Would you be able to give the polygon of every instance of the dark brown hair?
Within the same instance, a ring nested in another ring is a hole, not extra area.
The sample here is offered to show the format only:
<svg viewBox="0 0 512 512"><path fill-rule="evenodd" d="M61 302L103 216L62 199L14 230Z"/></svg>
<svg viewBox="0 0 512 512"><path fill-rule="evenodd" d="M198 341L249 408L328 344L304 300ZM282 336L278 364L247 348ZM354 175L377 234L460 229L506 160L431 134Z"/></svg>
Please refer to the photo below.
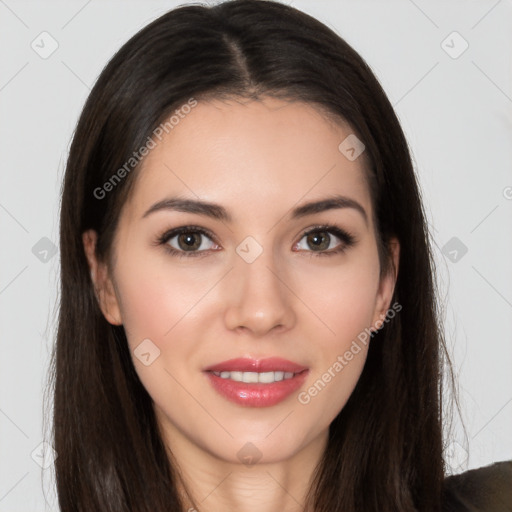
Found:
<svg viewBox="0 0 512 512"><path fill-rule="evenodd" d="M393 299L402 306L401 312L374 335L362 375L349 401L330 426L328 444L308 496L314 512L438 511L444 474L442 454L442 366L445 350L439 316L429 234L407 143L391 104L367 64L340 36L315 19L287 5L263 0L234 0L214 6L182 6L163 15L132 37L116 54L102 72L88 98L73 136L63 184L60 220L61 281L57 342L52 363L54 392L53 437L57 457L55 465L59 504L62 512L81 511L150 512L183 510L176 484L179 475L159 432L150 397L135 372L123 327L109 324L99 308L82 243L82 232L93 228L98 233L97 258L109 262L118 219L140 165L136 166L102 199L94 193L145 144L157 126L188 99L273 97L312 104L327 117L345 120L365 145L366 171L371 193L382 273L390 269L389 239L396 235L401 245L399 271Z"/></svg>

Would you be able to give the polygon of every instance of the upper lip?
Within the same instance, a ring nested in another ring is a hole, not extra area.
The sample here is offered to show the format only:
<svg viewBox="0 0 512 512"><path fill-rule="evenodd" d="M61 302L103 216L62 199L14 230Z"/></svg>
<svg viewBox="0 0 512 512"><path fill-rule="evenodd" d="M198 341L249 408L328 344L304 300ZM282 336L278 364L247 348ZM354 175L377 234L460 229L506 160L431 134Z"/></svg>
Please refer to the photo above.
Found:
<svg viewBox="0 0 512 512"><path fill-rule="evenodd" d="M307 369L306 367L285 359L276 357L272 357L258 360L249 358L235 358L212 365L204 369L204 371L213 371L217 372L228 371L255 372L259 373L277 371L299 373Z"/></svg>

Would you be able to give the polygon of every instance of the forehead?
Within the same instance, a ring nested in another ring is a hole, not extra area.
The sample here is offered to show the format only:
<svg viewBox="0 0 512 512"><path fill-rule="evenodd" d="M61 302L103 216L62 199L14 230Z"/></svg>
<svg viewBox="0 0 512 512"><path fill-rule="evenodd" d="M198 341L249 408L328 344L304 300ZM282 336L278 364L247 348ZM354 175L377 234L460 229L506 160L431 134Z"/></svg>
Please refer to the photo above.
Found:
<svg viewBox="0 0 512 512"><path fill-rule="evenodd" d="M144 159L138 171L129 203L125 205L130 217L140 217L151 204L172 194L224 204L235 212L261 215L265 211L289 208L298 202L336 193L347 195L362 203L369 214L371 210L370 198L365 177L364 161L362 157L351 161L340 151L339 146L352 132L348 123L334 123L313 106L300 102L289 102L273 98L266 98L261 101L233 100L200 102L168 130Z"/></svg>

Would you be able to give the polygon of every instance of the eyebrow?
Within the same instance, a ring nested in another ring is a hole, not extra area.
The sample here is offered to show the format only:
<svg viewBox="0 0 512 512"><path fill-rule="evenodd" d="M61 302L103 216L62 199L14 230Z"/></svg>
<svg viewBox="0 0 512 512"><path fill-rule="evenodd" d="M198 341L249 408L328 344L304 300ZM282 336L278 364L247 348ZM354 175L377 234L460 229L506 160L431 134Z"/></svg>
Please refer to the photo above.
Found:
<svg viewBox="0 0 512 512"><path fill-rule="evenodd" d="M218 220L228 222L232 222L232 217L224 207L218 204L199 200L176 197L166 198L154 204L143 214L142 218L145 218L154 213L160 211L175 211L203 215ZM294 220L310 215L330 210L337 209L350 208L355 210L361 214L366 224L368 225L368 219L366 211L360 203L351 198L340 195L334 195L323 199L309 202L294 208L291 212L291 219Z"/></svg>

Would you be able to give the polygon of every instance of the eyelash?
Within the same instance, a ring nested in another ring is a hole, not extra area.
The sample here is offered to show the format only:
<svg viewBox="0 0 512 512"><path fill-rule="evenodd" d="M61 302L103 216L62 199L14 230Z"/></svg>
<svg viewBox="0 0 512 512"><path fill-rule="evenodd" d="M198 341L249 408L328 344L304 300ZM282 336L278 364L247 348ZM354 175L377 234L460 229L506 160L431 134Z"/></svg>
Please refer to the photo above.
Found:
<svg viewBox="0 0 512 512"><path fill-rule="evenodd" d="M305 251L311 253L311 257L316 257L333 256L344 252L355 244L356 240L355 236L333 224L321 224L308 229L303 232L299 240L313 233L320 232L326 232L335 236L340 239L341 243L336 249L325 251ZM180 257L202 257L209 251L180 251L170 246L167 242L176 236L186 233L198 233L207 237L217 244L215 238L211 232L198 226L189 225L173 229L165 232L157 238L155 245L163 245L166 251L173 256Z"/></svg>

